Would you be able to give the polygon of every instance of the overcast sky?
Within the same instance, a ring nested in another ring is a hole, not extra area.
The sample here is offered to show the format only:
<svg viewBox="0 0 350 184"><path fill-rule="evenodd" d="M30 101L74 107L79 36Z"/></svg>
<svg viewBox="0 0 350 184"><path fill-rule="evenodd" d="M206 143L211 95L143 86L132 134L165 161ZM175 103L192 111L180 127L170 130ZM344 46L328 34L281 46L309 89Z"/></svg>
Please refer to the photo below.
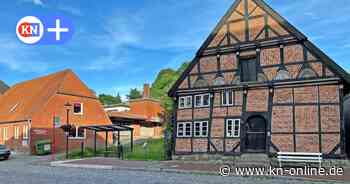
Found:
<svg viewBox="0 0 350 184"><path fill-rule="evenodd" d="M69 68L73 70L89 87L100 93L115 94L119 91L123 96L133 87L141 88L143 83L153 81L160 70L167 67L177 68L182 62L191 60L197 50L233 2L233 0L107 0L100 1L91 0L3 0L0 15L2 19L0 30L0 79L11 85L43 75ZM266 0L271 6L306 35L340 65L349 71L350 45L350 18L348 14L350 7L348 0L282 0ZM75 33L72 40L68 44L58 46L38 45L24 45L16 37L15 28L18 20L25 16L39 14L43 15L58 14L63 14L70 18L75 25Z"/></svg>

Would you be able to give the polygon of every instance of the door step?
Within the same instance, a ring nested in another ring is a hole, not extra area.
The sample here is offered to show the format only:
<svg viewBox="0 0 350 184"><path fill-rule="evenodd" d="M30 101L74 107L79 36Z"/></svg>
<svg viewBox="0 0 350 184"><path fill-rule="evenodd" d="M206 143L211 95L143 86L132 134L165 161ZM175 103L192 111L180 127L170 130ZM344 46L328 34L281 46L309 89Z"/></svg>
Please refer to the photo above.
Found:
<svg viewBox="0 0 350 184"><path fill-rule="evenodd" d="M235 162L234 163L236 167L266 167L270 165L270 158L265 154L244 154L240 156L235 158Z"/></svg>

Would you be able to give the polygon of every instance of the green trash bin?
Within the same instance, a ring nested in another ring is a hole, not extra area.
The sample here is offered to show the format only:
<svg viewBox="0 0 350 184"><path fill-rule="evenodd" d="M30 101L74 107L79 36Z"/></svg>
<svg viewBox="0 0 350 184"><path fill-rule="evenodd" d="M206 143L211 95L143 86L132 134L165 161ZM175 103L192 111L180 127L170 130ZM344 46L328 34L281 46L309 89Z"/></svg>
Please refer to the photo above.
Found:
<svg viewBox="0 0 350 184"><path fill-rule="evenodd" d="M36 144L36 151L37 155L44 155L51 154L52 149L52 145L50 144L52 144L50 140L40 140L42 141L37 141Z"/></svg>

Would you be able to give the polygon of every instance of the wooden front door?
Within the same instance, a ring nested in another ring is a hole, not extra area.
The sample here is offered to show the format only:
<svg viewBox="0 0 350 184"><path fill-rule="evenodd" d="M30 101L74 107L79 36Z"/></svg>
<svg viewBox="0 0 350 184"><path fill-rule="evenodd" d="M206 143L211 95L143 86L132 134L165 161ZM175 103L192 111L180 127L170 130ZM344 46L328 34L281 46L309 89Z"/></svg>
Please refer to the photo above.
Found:
<svg viewBox="0 0 350 184"><path fill-rule="evenodd" d="M246 124L245 125L246 136L245 137L245 151L247 152L251 152L255 153L264 152L266 151L266 121L263 117L259 116L255 116L250 118L249 118Z"/></svg>

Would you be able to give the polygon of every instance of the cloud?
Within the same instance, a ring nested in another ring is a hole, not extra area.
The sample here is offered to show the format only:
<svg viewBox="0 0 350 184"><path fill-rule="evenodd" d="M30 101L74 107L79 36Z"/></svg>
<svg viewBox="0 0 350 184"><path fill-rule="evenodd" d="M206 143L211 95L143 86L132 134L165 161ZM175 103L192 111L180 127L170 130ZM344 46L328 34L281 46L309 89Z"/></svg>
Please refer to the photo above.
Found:
<svg viewBox="0 0 350 184"><path fill-rule="evenodd" d="M78 16L82 16L84 15L83 12L79 9L71 6L65 5L59 5L58 8L60 10L68 13L74 15Z"/></svg>
<svg viewBox="0 0 350 184"><path fill-rule="evenodd" d="M103 56L99 57L95 60L91 62L85 66L82 67L83 70L92 71L100 71L113 70L116 68L120 67L128 62L124 59L118 59L111 55L108 56Z"/></svg>
<svg viewBox="0 0 350 184"><path fill-rule="evenodd" d="M37 49L32 46L25 45L14 39L15 38L11 39L10 40L11 36L8 35L0 37L0 65L6 66L8 68L13 71L22 72L26 73L27 72L32 72L39 73L47 71L49 67L48 63L44 62L39 59L40 55Z"/></svg>
<svg viewBox="0 0 350 184"><path fill-rule="evenodd" d="M42 0L21 0L22 2L31 3L37 6L45 7L43 6L45 6Z"/></svg>

